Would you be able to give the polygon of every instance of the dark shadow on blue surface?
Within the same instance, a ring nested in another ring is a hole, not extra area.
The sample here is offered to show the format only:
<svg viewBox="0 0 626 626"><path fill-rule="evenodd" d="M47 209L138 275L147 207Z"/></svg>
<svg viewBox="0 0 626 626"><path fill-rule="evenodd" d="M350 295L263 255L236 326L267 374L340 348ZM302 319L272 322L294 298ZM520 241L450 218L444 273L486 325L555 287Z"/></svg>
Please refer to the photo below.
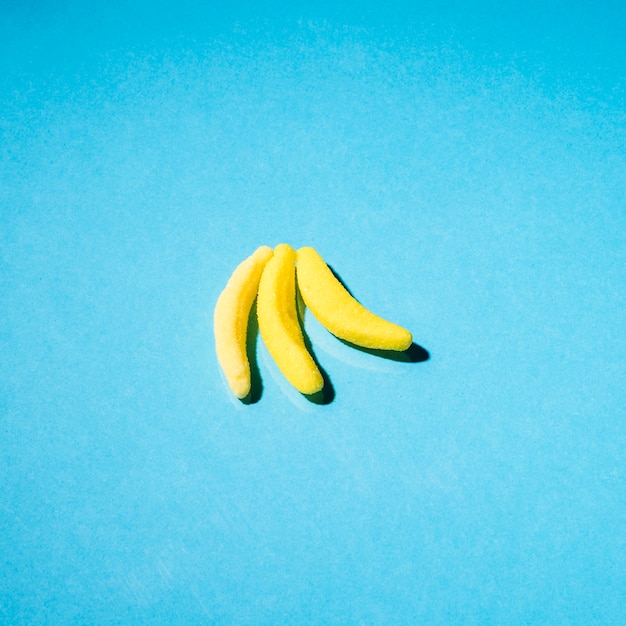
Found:
<svg viewBox="0 0 626 626"><path fill-rule="evenodd" d="M298 318L301 327L305 345L312 357L322 375L324 382L322 389L317 393L308 395L303 394L306 399L315 404L322 405L330 404L335 399L335 391L331 381L326 371L321 366L312 348L311 342L304 328L304 323L305 305L296 283L296 306Z"/></svg>
<svg viewBox="0 0 626 626"><path fill-rule="evenodd" d="M314 394L304 395L306 399L315 404L322 405L327 405L334 401L335 395L335 390L326 371L322 368L314 357L314 359L321 373L324 380L324 386L320 391Z"/></svg>
<svg viewBox="0 0 626 626"><path fill-rule="evenodd" d="M404 351L380 350L367 348L353 344L344 340L340 339L344 344L359 351L390 360L392 361L408 363L418 363L430 360L430 354L425 348L413 342L410 347Z"/></svg>
<svg viewBox="0 0 626 626"><path fill-rule="evenodd" d="M248 322L246 342L246 348L248 359L250 364L251 380L251 388L250 392L245 398L241 399L242 403L248 405L257 403L261 398L263 390L263 385L258 364L257 349L257 344L259 333L256 303L256 299L251 309Z"/></svg>
<svg viewBox="0 0 626 626"><path fill-rule="evenodd" d="M327 264L327 266L330 270L334 276L340 283L344 288L354 299L358 301L357 299L340 276L331 265Z"/></svg>

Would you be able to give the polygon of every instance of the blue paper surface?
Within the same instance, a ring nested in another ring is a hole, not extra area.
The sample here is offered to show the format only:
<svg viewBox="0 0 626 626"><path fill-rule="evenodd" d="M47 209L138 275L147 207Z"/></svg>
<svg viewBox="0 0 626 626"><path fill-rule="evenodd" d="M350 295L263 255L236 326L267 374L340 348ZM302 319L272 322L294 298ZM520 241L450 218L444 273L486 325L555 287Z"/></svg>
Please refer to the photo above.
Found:
<svg viewBox="0 0 626 626"><path fill-rule="evenodd" d="M626 301L626 9L619 3L457 3L383 7L373 3L208 5L192 2L84 3L72 2L5 6L0 22L0 622L12 624L318 624L521 623L622 624L626 619L626 340L624 312ZM334 339L308 314L305 327L335 395L328 404L313 404L288 387L259 338L256 355L262 384L257 402L244 406L229 394L214 353L211 311L233 268L261 244L314 245L364 306L410 329L429 359L402 363L354 350Z"/></svg>

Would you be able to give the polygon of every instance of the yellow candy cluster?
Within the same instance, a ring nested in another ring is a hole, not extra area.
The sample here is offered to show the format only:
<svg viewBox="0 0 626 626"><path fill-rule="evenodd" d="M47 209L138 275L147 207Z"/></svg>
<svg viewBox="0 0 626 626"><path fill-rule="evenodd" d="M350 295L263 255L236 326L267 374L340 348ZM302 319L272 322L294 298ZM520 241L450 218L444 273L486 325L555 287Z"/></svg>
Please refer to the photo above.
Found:
<svg viewBox="0 0 626 626"><path fill-rule="evenodd" d="M217 301L214 316L214 328L217 356L232 392L240 399L246 398L251 390L250 366L246 351L248 319L256 296L259 330L267 349L286 378L300 392L308 396L319 392L324 386L323 377L306 346L296 307L296 280L304 303L323 326L337 337L361 347L383 350L404 351L412 345L412 336L409 331L376 315L358 303L344 287L318 253L311 247L300 248L297 252L287 244L280 244L273 250L266 246L260 247L237 267Z"/></svg>

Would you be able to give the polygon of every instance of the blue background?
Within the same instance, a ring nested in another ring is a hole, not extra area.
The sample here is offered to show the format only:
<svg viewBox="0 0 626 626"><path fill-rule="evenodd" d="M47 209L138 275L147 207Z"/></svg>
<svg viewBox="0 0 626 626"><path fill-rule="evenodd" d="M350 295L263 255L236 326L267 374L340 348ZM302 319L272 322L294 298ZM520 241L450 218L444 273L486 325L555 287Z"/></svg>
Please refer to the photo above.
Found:
<svg viewBox="0 0 626 626"><path fill-rule="evenodd" d="M620 2L544 2L352 3L301 3L99 2L2 2L0 25L0 621L13 624L312 624L521 623L622 624L626 622L626 331L626 5ZM431 357L420 363L395 362L345 347L307 317L307 331L336 395L329 405L314 405L287 387L259 341L258 360L263 386L259 401L246 407L229 396L214 355L211 310L233 268L261 244L314 245L366 306L409 328Z"/></svg>

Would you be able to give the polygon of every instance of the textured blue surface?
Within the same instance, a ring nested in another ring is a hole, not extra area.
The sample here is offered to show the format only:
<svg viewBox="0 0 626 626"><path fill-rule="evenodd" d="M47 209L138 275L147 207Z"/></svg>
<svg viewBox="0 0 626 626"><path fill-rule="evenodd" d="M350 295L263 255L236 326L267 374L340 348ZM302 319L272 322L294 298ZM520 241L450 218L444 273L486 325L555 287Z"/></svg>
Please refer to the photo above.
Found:
<svg viewBox="0 0 626 626"><path fill-rule="evenodd" d="M184 1L173 3L69 2L3 5L0 28L0 622L15 624L210 624L622 623L626 622L626 331L626 10L621 3L456 3L383 7L380 3L217 5ZM423 363L399 363L349 349L307 318L307 330L336 395L330 405L314 405L287 388L261 343L257 356L264 389L258 402L246 407L229 397L214 355L211 309L235 266L259 245L314 245L365 305L411 329L431 358Z"/></svg>

